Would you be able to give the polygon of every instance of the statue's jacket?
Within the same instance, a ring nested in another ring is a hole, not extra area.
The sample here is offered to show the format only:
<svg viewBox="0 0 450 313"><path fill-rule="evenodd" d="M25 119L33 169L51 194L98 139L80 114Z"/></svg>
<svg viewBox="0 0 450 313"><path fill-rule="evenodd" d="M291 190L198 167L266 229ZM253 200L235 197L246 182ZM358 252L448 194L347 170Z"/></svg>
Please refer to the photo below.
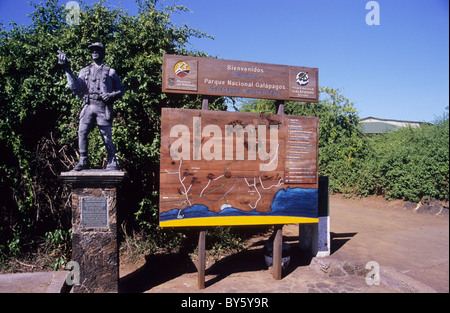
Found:
<svg viewBox="0 0 450 313"><path fill-rule="evenodd" d="M83 99L83 109L80 114L80 118L83 116L86 106L93 102L104 102L106 106L106 112L107 120L111 119L113 115L113 101L122 96L125 90L121 80L115 70L103 64L97 67L94 63L80 70L78 79L72 74L67 75L69 88L71 89L73 93L77 95ZM110 95L110 99L105 103L99 95L103 93L107 93Z"/></svg>

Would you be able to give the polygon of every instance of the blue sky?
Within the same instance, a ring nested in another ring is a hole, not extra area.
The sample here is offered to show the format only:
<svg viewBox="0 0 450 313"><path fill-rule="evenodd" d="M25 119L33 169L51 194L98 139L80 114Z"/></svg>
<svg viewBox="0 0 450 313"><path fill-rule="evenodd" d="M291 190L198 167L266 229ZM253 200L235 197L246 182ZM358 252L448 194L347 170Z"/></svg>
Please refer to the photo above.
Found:
<svg viewBox="0 0 450 313"><path fill-rule="evenodd" d="M444 113L449 103L449 0L378 0L380 25L366 25L366 16L371 10L366 9L367 0L222 0L178 0L177 4L187 6L192 12L173 16L172 20L178 25L186 24L214 36L214 40L208 39L192 40L192 48L226 59L312 67L319 67L319 85L338 89L353 102L361 118L372 116L381 118L431 122ZM20 24L28 24L29 20L26 15L33 11L27 0L0 0L0 18L6 26L11 19ZM133 0L121 0L123 8L134 14L137 7ZM119 0L108 0L111 5L119 5ZM164 3L171 4L174 0L165 0ZM65 4L67 0L60 0L60 4ZM85 0L86 4L97 1Z"/></svg>

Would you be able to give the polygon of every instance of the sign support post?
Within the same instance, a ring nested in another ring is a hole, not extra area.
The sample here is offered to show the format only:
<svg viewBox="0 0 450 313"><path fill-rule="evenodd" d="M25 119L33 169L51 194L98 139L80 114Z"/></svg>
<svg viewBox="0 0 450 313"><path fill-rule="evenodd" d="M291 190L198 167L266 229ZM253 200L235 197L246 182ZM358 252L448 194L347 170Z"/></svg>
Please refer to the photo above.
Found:
<svg viewBox="0 0 450 313"><path fill-rule="evenodd" d="M273 279L276 280L281 280L282 278L282 246L283 242L282 237L283 237L282 232L283 225L279 225L275 226L275 236L273 244Z"/></svg>
<svg viewBox="0 0 450 313"><path fill-rule="evenodd" d="M198 289L205 289L205 280L206 258L206 247L205 243L206 239L206 232L205 230L201 230L199 235L198 252L198 265L197 263L198 271Z"/></svg>
<svg viewBox="0 0 450 313"><path fill-rule="evenodd" d="M205 282L206 260L206 232L205 230L201 230L199 235L198 252L198 289L205 289ZM208 98L204 97L203 96L202 103L202 110L208 110L208 107L209 103Z"/></svg>
<svg viewBox="0 0 450 313"><path fill-rule="evenodd" d="M278 280L282 280L282 253L283 237L282 233L283 225L276 225L275 228L275 236L273 244L273 279ZM277 114L284 115L284 101L276 101L277 110Z"/></svg>

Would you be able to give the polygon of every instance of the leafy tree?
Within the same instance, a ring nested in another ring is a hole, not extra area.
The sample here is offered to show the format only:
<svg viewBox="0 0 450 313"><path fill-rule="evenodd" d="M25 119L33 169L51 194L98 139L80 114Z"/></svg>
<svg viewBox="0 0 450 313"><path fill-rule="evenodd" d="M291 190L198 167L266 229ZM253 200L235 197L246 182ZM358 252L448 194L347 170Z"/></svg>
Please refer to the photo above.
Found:
<svg viewBox="0 0 450 313"><path fill-rule="evenodd" d="M157 0L138 0L139 10L136 16L130 15L121 8L111 8L104 0L90 6L82 5L79 25L67 25L65 18L68 10L57 4L57 0L48 0L43 4L33 4L35 11L31 14L32 24L26 27L17 26L7 32L0 24L0 150L2 154L0 161L0 254L18 254L26 241L56 229L66 229L70 227L69 191L58 179L58 173L72 169L78 159L77 137L78 117L82 104L68 89L64 72L57 64L57 49L63 51L71 60L73 70L79 70L92 62L86 48L92 42L99 41L106 45L105 64L114 68L122 79L126 89L125 95L115 103L115 118L113 128L113 134L121 167L128 172L129 179L121 193L121 218L136 218L140 227L146 227L150 235L157 237L159 172L160 116L162 107L200 108L201 102L198 96L161 94L162 57L163 53L208 56L204 53L188 51L186 47L190 38L203 38L209 36L186 25L177 27L170 22L171 14L188 11L185 7L172 5L163 8ZM90 162L96 166L101 166L106 156L100 137L94 133L90 133ZM221 110L227 109L222 97L210 100L210 108ZM169 232L162 232L156 241L168 240L173 235Z"/></svg>
<svg viewBox="0 0 450 313"><path fill-rule="evenodd" d="M335 192L350 192L352 185L356 180L361 157L365 154L366 144L359 126L359 118L356 110L351 102L337 90L326 87L319 88L320 95L320 99L319 103L286 101L285 106L285 114L304 116L316 116L320 118L319 125L319 174L329 176L331 190ZM276 102L273 100L259 99L255 100L245 100L240 107L240 111L268 113L276 113Z"/></svg>

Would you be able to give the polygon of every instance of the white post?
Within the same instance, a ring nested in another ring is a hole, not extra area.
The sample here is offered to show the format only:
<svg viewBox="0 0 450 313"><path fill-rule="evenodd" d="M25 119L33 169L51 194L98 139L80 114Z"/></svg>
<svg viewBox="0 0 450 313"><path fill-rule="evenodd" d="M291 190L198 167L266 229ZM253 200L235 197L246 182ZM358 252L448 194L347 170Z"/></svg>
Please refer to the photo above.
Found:
<svg viewBox="0 0 450 313"><path fill-rule="evenodd" d="M316 224L299 224L299 244L301 249L308 251L310 251L311 255L315 257L322 257L329 256L331 247L329 205L329 184L328 177L322 176L319 179L319 186L318 191L319 195L318 212L319 222Z"/></svg>

